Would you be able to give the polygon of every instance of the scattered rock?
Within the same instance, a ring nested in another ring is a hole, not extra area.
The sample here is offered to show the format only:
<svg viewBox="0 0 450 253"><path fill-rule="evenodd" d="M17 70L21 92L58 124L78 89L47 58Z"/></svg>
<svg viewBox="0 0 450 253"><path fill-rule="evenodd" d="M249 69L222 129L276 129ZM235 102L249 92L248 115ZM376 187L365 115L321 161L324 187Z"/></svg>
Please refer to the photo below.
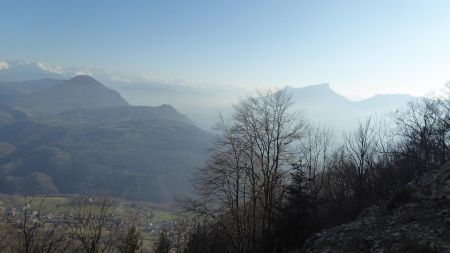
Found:
<svg viewBox="0 0 450 253"><path fill-rule="evenodd" d="M438 170L431 171L396 192L386 204L387 212L382 212L383 206L372 206L362 212L354 222L328 229L315 235L306 241L302 250L307 253L320 252L346 253L357 252L383 253L390 252L416 252L433 253L450 252L450 219L449 215L450 205L450 163Z"/></svg>
<svg viewBox="0 0 450 253"><path fill-rule="evenodd" d="M448 216L448 210L446 209L443 210L438 213L438 215L443 216Z"/></svg>

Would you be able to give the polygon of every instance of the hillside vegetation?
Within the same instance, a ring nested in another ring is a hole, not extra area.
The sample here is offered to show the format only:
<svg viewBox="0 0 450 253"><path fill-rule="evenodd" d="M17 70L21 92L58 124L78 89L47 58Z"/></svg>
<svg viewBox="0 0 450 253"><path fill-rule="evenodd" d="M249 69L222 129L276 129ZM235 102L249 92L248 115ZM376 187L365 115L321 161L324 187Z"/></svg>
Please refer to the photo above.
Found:
<svg viewBox="0 0 450 253"><path fill-rule="evenodd" d="M211 135L196 127L193 122L169 105L162 105L157 107L129 106L118 93L104 87L92 78L83 76L55 85L48 85L49 89L40 90L31 94L19 95L0 108L0 192L14 194L22 193L57 194L110 194L118 197L159 202L171 202L176 197L185 196L193 192L188 179L192 177L194 169L201 166L207 156L211 141Z"/></svg>

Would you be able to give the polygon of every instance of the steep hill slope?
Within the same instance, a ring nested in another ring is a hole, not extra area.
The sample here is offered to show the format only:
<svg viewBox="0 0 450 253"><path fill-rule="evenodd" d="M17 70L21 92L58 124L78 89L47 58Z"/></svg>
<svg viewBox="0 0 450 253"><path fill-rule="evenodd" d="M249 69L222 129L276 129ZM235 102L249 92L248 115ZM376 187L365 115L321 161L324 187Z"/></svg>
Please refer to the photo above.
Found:
<svg viewBox="0 0 450 253"><path fill-rule="evenodd" d="M450 163L438 170L431 171L398 191L387 203L371 207L363 212L355 222L329 229L315 235L306 242L302 252L413 252L450 252Z"/></svg>
<svg viewBox="0 0 450 253"><path fill-rule="evenodd" d="M130 199L147 200L157 202L167 202L173 200L174 196L189 194L191 190L189 180L197 167L201 166L207 155L211 139L209 134L198 128L168 105L158 107L125 107L77 110L46 117L38 122L30 120L15 121L0 128L0 141L11 150L0 157L0 192L7 193L83 193L87 194L102 193Z"/></svg>
<svg viewBox="0 0 450 253"><path fill-rule="evenodd" d="M190 119L179 113L171 105L163 105L155 107L141 106L131 106L115 91L105 87L94 79L87 76L78 76L70 80L57 82L37 81L7 83L7 90L16 92L6 105L0 105L0 193L54 193L109 194L120 197L158 202L170 202L177 196L189 194L192 190L189 181L195 169L202 165L208 154L212 139L210 134L196 127Z"/></svg>
<svg viewBox="0 0 450 253"><path fill-rule="evenodd" d="M138 121L159 121L157 120L177 121L189 124L194 124L189 118L184 115L177 112L172 106L163 104L163 105L155 107L143 106L133 106L113 107L86 109L77 109L47 116L41 119L47 122L60 125L79 126L99 126L123 123L123 122Z"/></svg>

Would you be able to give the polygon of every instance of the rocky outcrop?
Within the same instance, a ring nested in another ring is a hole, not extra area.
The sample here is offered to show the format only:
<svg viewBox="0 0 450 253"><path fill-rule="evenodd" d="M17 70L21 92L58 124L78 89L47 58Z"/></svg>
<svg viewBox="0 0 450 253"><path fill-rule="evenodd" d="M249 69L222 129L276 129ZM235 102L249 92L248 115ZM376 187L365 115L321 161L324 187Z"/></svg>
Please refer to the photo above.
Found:
<svg viewBox="0 0 450 253"><path fill-rule="evenodd" d="M329 229L316 234L306 241L302 251L307 253L316 252L413 252L450 252L450 164L448 163L439 170L431 171L410 183L393 195L391 199L385 203L373 206L363 211L354 222Z"/></svg>

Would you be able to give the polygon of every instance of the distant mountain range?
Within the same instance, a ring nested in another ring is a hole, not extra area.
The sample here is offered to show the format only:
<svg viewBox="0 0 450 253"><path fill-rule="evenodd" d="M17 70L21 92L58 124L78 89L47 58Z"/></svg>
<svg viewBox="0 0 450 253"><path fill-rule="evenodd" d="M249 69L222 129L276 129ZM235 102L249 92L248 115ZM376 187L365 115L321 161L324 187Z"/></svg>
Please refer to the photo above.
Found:
<svg viewBox="0 0 450 253"><path fill-rule="evenodd" d="M117 91L107 88L91 77L84 75L80 75L52 86L56 82L50 82L51 84L46 86L49 87L40 91L18 97L8 103L14 108L35 114L45 114L62 112L74 109L85 108L94 108L111 107L128 106L128 104ZM36 86L33 82L28 82L28 87ZM41 80L38 80L38 84L45 83Z"/></svg>
<svg viewBox="0 0 450 253"><path fill-rule="evenodd" d="M72 78L79 75L87 75L92 76L98 80L109 83L113 82L126 83L134 83L147 81L144 77L136 75L125 74L120 72L101 69L92 69L73 67L56 67L40 62L30 62L17 60L9 61L0 61L0 81L8 82L29 80L42 79L57 79L64 80Z"/></svg>
<svg viewBox="0 0 450 253"><path fill-rule="evenodd" d="M163 104L170 104L182 113L187 115L196 122L196 124L205 129L209 130L214 124L218 118L219 112L229 112L231 102L236 102L238 98L245 93L235 87L221 87L204 85L198 86L187 85L183 83L175 82L164 82L149 80L142 76L126 74L115 71L100 69L92 69L73 67L55 67L44 63L20 61L0 61L0 82L17 84L27 80L47 79L66 80L79 75L88 75L94 78L109 88L116 90L132 105L136 105L157 106ZM0 92L0 99L5 95ZM41 86L41 84L35 86Z"/></svg>
<svg viewBox="0 0 450 253"><path fill-rule="evenodd" d="M218 120L219 111L226 116L233 110L231 104L246 94L240 90L226 89L206 86L198 87L186 85L151 82L138 77L123 76L118 73L98 70L69 69L55 68L39 63L13 62L0 62L0 193L36 192L41 193L106 193L121 197L159 202L173 201L174 196L191 193L190 179L195 169L203 165L213 144L211 134L197 126L209 129ZM300 88L286 87L287 92L292 94L294 109L303 112L309 121L333 128L339 139L342 131L353 129L359 120L375 115L384 115L405 105L409 101L417 98L402 94L376 95L363 101L352 101L332 90L329 84L320 84ZM92 77L99 77L106 86ZM186 115L179 113L176 108Z"/></svg>
<svg viewBox="0 0 450 253"><path fill-rule="evenodd" d="M219 87L212 85L195 86L178 83L166 83L151 81L136 75L129 75L117 72L98 69L68 68L54 67L41 63L32 63L20 61L5 61L0 63L0 81L22 81L34 79L50 78L64 80L80 74L87 74L97 79L108 87L118 91L130 104L135 105L157 106L163 104L169 104L193 120L196 124L204 129L209 130L217 122L219 114L228 115L232 110L231 103L236 103L241 97L249 93L236 87ZM285 87L293 96L295 109L301 110L310 121L333 128L338 136L343 131L354 128L359 120L375 115L383 115L406 105L407 101L417 99L407 94L380 94L361 101L353 101L333 91L329 84L318 84L299 88ZM0 99L6 98L13 93L31 93L31 89L35 90L58 84L59 80L40 80L39 83L10 83L1 86L25 86L19 90L0 89Z"/></svg>
<svg viewBox="0 0 450 253"><path fill-rule="evenodd" d="M405 94L388 94L376 95L367 99L359 101L353 101L337 93L330 88L330 84L324 84L314 85L300 88L286 87L287 92L291 93L293 100L295 109L304 113L307 119L315 123L334 129L339 139L341 132L351 130L355 128L359 121L367 119L369 117L378 117L385 116L389 113L406 106L408 102L418 98Z"/></svg>
<svg viewBox="0 0 450 253"><path fill-rule="evenodd" d="M85 194L102 193L130 199L144 200L156 202L172 202L174 197L192 193L189 179L193 176L193 171L204 163L211 145L211 135L198 127L187 117L179 113L171 105L163 105L155 107L143 106L129 106L119 93L106 87L91 77L87 76L77 76L67 81L50 79L21 82L0 82L0 94L2 101L0 108L0 193L81 193Z"/></svg>

